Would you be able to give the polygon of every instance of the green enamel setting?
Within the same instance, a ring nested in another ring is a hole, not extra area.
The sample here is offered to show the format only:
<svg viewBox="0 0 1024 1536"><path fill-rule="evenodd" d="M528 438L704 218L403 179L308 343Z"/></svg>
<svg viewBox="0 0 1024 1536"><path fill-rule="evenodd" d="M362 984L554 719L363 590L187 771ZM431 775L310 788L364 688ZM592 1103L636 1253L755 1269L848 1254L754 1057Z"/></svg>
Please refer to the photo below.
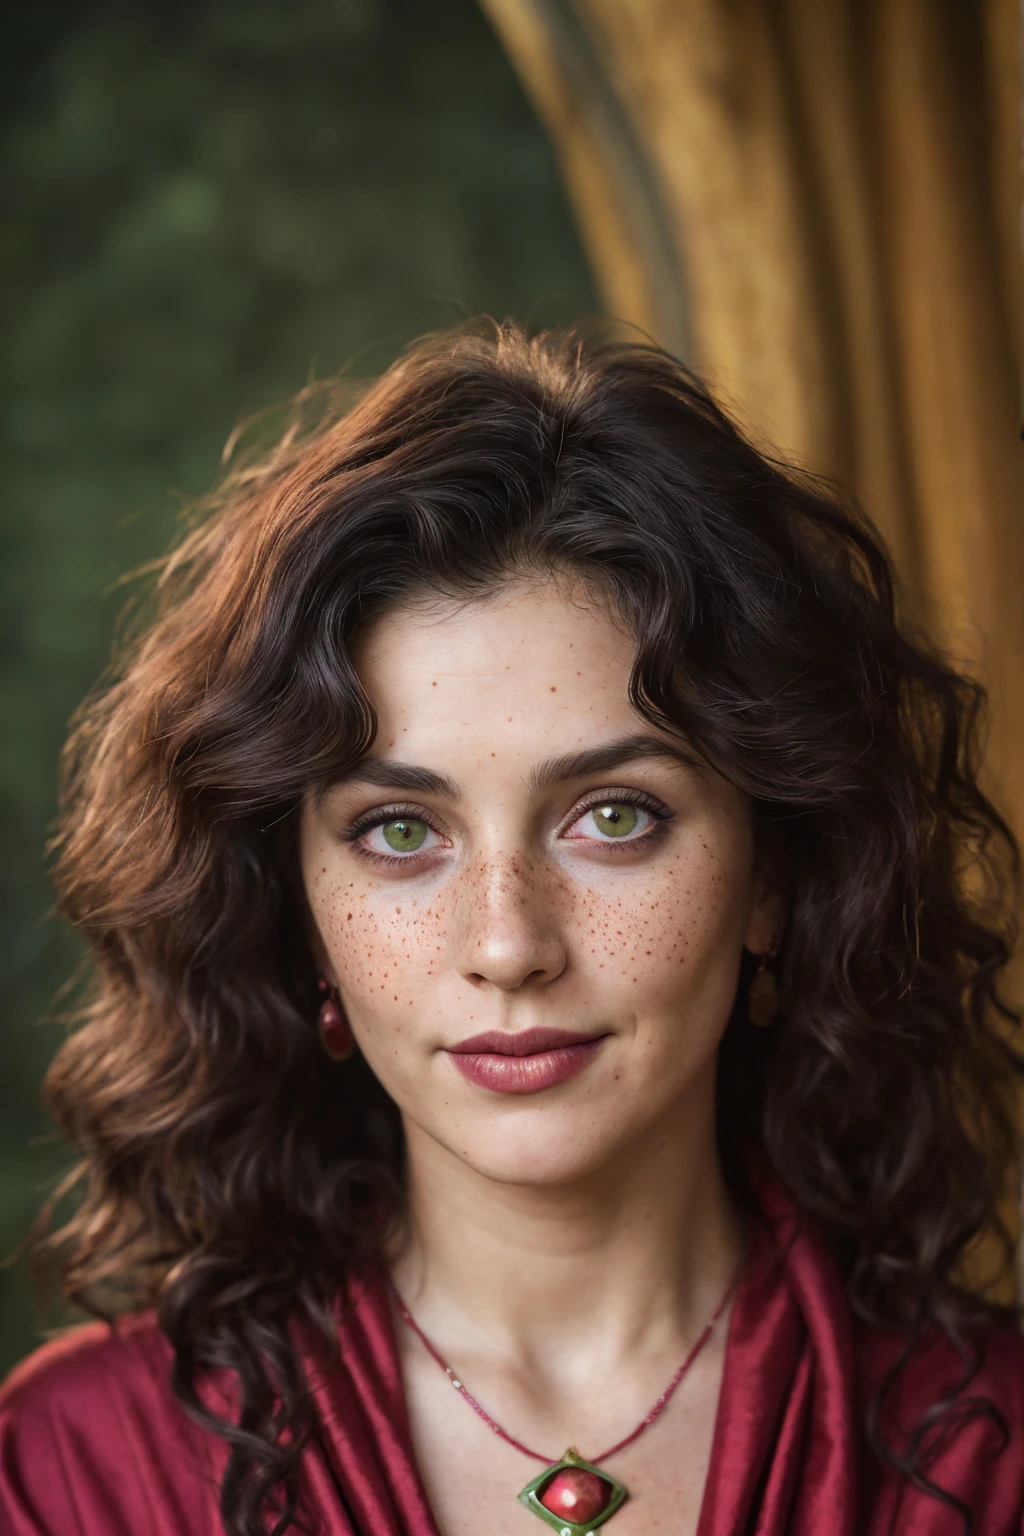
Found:
<svg viewBox="0 0 1024 1536"><path fill-rule="evenodd" d="M611 1517L628 1497L627 1489L603 1469L586 1461L570 1448L560 1461L547 1467L521 1490L517 1498L524 1506L561 1536L588 1536ZM572 1467L579 1468L594 1474L612 1489L607 1506L589 1521L582 1523L574 1523L551 1511L542 1504L538 1496L560 1470Z"/></svg>

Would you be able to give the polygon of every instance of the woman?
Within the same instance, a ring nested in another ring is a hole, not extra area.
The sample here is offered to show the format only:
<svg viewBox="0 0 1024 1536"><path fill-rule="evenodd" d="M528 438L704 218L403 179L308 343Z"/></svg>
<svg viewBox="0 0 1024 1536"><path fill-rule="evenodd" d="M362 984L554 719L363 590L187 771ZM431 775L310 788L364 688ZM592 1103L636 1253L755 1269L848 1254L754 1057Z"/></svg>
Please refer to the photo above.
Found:
<svg viewBox="0 0 1024 1536"><path fill-rule="evenodd" d="M964 1265L992 1229L1013 1158L1014 1015L996 994L1011 927L1000 874L1013 840L975 782L979 693L896 621L890 569L874 535L829 493L754 451L690 375L657 349L522 332L508 324L445 335L412 351L350 412L292 432L269 458L236 472L165 570L157 613L113 683L84 709L71 740L57 880L63 909L94 947L96 993L48 1075L49 1106L83 1161L84 1201L54 1241L66 1294L102 1318L41 1349L11 1377L4 1396L0 1525L15 1536L292 1532L444 1535L615 1532L1019 1536L1024 1518L1023 1352L1013 1323Z"/></svg>

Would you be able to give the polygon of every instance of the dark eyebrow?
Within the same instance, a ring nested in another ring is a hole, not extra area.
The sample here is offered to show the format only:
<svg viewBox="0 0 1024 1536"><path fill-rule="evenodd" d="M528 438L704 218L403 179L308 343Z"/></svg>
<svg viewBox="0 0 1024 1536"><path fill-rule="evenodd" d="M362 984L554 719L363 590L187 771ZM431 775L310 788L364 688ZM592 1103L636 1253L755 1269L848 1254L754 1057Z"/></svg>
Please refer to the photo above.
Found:
<svg viewBox="0 0 1024 1536"><path fill-rule="evenodd" d="M578 778L606 772L638 759L666 759L692 767L700 767L699 759L683 746L655 736L641 734L618 739L601 746L562 755L538 766L529 776L528 783L532 791L539 792L555 784Z"/></svg>
<svg viewBox="0 0 1024 1536"><path fill-rule="evenodd" d="M531 792L538 793L556 784L577 778L606 772L638 759L666 759L692 767L700 766L698 758L682 746L658 737L642 734L621 738L602 745L553 758L531 771L527 781ZM427 768L366 755L335 783L359 783L458 800L461 794L459 787L450 779Z"/></svg>
<svg viewBox="0 0 1024 1536"><path fill-rule="evenodd" d="M347 783L363 783L380 787L434 795L454 800L458 799L461 793L454 781L427 768L367 755L361 758L345 773L330 786Z"/></svg>

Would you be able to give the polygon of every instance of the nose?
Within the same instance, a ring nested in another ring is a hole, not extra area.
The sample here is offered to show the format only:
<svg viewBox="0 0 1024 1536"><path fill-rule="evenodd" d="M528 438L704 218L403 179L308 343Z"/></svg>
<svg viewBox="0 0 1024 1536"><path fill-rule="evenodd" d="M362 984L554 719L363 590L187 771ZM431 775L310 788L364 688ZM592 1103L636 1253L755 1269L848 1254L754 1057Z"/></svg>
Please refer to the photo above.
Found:
<svg viewBox="0 0 1024 1536"><path fill-rule="evenodd" d="M492 986L506 992L526 986L542 986L558 978L566 967L567 953L546 880L535 872L520 853L482 858L464 887L459 939L459 971L469 982L478 987Z"/></svg>

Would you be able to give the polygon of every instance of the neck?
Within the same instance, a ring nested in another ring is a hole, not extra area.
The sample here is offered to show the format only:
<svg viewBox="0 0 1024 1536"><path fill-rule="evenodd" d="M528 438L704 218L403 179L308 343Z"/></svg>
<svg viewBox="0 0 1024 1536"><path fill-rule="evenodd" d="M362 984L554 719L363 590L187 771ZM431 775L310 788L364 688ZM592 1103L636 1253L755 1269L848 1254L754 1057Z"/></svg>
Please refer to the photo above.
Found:
<svg viewBox="0 0 1024 1536"><path fill-rule="evenodd" d="M577 1362L607 1370L649 1351L682 1350L703 1328L737 1269L741 1248L738 1225L722 1179L714 1141L713 1094L707 1091L677 1105L607 1166L567 1184L525 1185L498 1183L483 1176L412 1124L407 1125L408 1169L406 1220L393 1252L392 1272L404 1299L441 1348L451 1340L497 1354L532 1370L571 1372Z"/></svg>

